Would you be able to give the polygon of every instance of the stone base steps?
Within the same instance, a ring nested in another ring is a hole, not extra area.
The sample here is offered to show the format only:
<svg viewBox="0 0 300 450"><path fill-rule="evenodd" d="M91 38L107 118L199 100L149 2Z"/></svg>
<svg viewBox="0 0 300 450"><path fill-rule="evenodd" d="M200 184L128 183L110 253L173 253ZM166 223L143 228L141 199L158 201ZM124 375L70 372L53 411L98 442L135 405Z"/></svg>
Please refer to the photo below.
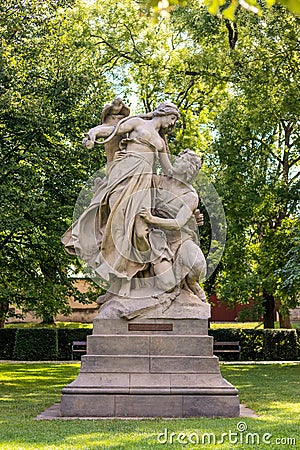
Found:
<svg viewBox="0 0 300 450"><path fill-rule="evenodd" d="M230 417L239 417L239 404L238 391L221 376L218 359L213 353L213 338L207 335L207 321L191 319L164 319L140 322L121 320L95 319L93 335L88 337L87 348L87 355L82 357L81 369L77 379L63 389L60 411L63 417Z"/></svg>

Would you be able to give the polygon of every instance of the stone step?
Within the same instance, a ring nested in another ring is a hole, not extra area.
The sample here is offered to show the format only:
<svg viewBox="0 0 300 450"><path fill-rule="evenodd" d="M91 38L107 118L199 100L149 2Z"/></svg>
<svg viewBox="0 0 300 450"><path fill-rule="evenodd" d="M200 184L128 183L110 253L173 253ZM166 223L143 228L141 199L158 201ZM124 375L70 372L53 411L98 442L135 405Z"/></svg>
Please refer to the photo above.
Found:
<svg viewBox="0 0 300 450"><path fill-rule="evenodd" d="M219 373L218 357L212 356L214 357L191 356L154 356L110 355L87 355L82 357L81 362L81 372L100 372L105 373L107 372L150 373Z"/></svg>
<svg viewBox="0 0 300 450"><path fill-rule="evenodd" d="M213 356L213 338L209 336L188 335L149 335L147 336L138 334L133 336L129 335L111 335L92 335L87 337L87 355L120 355L143 356Z"/></svg>
<svg viewBox="0 0 300 450"><path fill-rule="evenodd" d="M63 389L63 394L72 393L104 393L111 392L116 393L120 392L131 393L144 393L153 392L160 393L162 392L169 393L177 391L184 392L209 392L213 390L220 392L236 392L232 385L222 378L221 374L197 374L193 373L177 374L171 374L129 373L100 373L80 372L77 379Z"/></svg>
<svg viewBox="0 0 300 450"><path fill-rule="evenodd" d="M178 417L239 417L239 400L238 395L223 395L225 394L211 393L195 393L192 395L181 393L171 395L165 394L159 394L155 395L147 394L138 394L134 395L122 394L88 394L62 395L61 412L62 416L81 417L165 417L167 418ZM166 438L162 435L162 439Z"/></svg>
<svg viewBox="0 0 300 450"><path fill-rule="evenodd" d="M161 334L162 332L166 335L207 335L208 329L207 320L203 319L183 319L179 320L161 319L146 319L148 320L135 319L130 321L117 319L99 319L95 318L93 324L93 335L109 335L114 334L118 335L123 334L136 335L134 334L152 335Z"/></svg>

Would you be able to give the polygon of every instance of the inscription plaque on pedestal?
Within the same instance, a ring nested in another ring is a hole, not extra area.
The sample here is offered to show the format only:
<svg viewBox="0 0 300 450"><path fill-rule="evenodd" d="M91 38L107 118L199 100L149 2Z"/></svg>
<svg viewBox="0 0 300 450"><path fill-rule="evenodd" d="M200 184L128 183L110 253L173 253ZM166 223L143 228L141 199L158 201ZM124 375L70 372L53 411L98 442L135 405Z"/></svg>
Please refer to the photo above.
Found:
<svg viewBox="0 0 300 450"><path fill-rule="evenodd" d="M152 323L154 324L146 323L132 323L128 324L128 331L173 331L173 324L171 323L165 323L167 324L159 323Z"/></svg>

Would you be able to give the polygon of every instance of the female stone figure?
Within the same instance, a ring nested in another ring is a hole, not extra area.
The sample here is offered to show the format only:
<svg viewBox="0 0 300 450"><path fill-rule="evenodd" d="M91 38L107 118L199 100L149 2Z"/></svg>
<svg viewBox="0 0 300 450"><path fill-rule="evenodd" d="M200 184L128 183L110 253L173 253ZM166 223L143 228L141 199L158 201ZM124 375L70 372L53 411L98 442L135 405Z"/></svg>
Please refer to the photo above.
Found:
<svg viewBox="0 0 300 450"><path fill-rule="evenodd" d="M131 280L148 266L150 251L147 223L138 215L142 208L148 209L152 207L152 197L151 190L153 183L153 172L158 158L165 174L173 170L169 159L167 143L163 134L173 128L179 116L178 108L170 102L164 102L158 106L156 110L146 115L123 118L115 127L97 127L89 131L85 140L85 145L91 148L97 137L104 137L113 130L110 136L103 143L107 142L116 135L126 136L120 142L120 150L116 151L106 170L106 182L97 189L89 206L74 225L68 230L62 239L68 253L77 254L92 266L97 274L103 279L111 283L113 292L123 296L128 296L130 292Z"/></svg>

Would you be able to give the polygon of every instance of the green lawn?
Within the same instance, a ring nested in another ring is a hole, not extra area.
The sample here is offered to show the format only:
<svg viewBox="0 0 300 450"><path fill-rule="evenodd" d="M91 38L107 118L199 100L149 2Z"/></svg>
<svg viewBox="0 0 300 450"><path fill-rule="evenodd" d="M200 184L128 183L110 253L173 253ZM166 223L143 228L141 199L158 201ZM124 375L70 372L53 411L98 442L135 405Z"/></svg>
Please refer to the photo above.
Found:
<svg viewBox="0 0 300 450"><path fill-rule="evenodd" d="M261 322L213 322L209 325L212 329L227 328L235 328L240 329L238 328L245 329L263 329L263 323ZM292 328L295 329L300 328L300 322L293 322L292 324ZM275 329L280 329L279 322L275 322Z"/></svg>
<svg viewBox="0 0 300 450"><path fill-rule="evenodd" d="M300 405L299 401L300 385L300 364L222 365L221 369L224 377L239 388L241 401L258 414L258 418L212 419L199 418L195 419L149 420L70 420L35 421L34 418L41 412L59 400L62 387L75 378L79 369L79 364L31 363L27 364L1 363L0 369L0 450L37 449L84 450L93 449L183 449L258 449L300 449ZM210 445L204 433L214 433L217 442L214 446L212 434ZM167 434L168 444L158 443L158 436L161 432L160 439L164 443ZM224 443L220 443L223 432L228 435L223 437ZM295 445L287 439L296 439ZM201 443L201 438L205 438L205 444ZM239 431L247 426L247 431ZM196 444L199 438L200 444Z"/></svg>
<svg viewBox="0 0 300 450"><path fill-rule="evenodd" d="M55 325L46 325L41 323L27 322L21 322L17 323L10 323L5 325L5 328L41 328L49 327L54 328L52 327L61 328L92 328L94 324L90 323L70 322L56 322ZM261 322L212 322L210 326L214 329L221 328L238 328L249 329L258 328L263 329L263 323ZM300 322L296 322L292 323L292 328L300 328ZM279 327L279 323L275 321L275 328L278 329Z"/></svg>
<svg viewBox="0 0 300 450"><path fill-rule="evenodd" d="M55 322L55 324L51 325L46 325L42 323L34 322L19 322L17 323L10 323L5 325L5 328L73 328L91 328L93 327L93 323L71 322Z"/></svg>

